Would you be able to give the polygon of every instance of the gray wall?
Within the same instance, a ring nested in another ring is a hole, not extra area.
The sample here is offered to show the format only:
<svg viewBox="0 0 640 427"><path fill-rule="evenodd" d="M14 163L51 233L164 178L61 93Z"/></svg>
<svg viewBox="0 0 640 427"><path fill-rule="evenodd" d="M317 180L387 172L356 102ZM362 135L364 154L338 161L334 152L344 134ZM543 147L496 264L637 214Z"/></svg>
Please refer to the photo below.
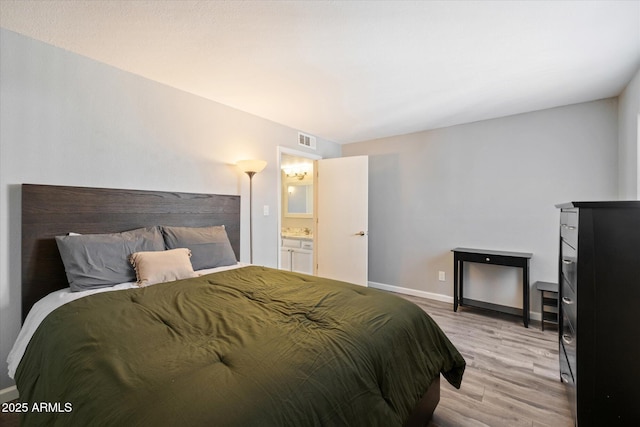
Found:
<svg viewBox="0 0 640 427"><path fill-rule="evenodd" d="M640 94L640 69L633 78L619 97L619 195L621 199L640 199L640 176L638 169L640 162L640 150L637 149L640 142L639 136Z"/></svg>
<svg viewBox="0 0 640 427"><path fill-rule="evenodd" d="M268 161L268 167L254 179L254 263L275 267L277 262L277 206L278 196L277 145L296 148L298 131L163 85L5 30L0 30L0 258L0 366L0 390L13 384L6 374L4 362L20 327L20 183L32 183L229 194L243 195L242 242L242 261L248 261L248 178L232 164L243 158L260 158ZM338 157L342 148L337 144L317 138L318 150L312 152L327 157ZM270 205L271 216L262 216L262 205Z"/></svg>
<svg viewBox="0 0 640 427"><path fill-rule="evenodd" d="M231 164L242 158L263 158L270 163L254 180L254 255L256 264L277 265L277 145L297 148L295 130L142 78L0 28L0 306L0 363L4 363L20 325L20 183L34 183L239 194L243 195L243 230L248 230L248 179ZM553 205L568 200L614 198L618 192L617 183L637 179L637 162L632 161L618 177L617 129L636 129L626 118L638 114L638 74L627 89L618 122L615 99L577 105L431 131L344 146L343 155L370 154L370 281L405 288L409 292L447 300L452 294L452 260L450 249L458 245L501 248L534 252L531 280L554 280L556 274L557 238L557 213ZM476 295L518 305L518 273L499 267L470 268ZM340 156L341 146L318 138L318 152L323 158ZM638 153L633 134L620 137L629 153ZM248 235L243 233L242 260L248 260ZM0 374L0 390L12 384L3 370ZM271 206L271 216L262 217L262 205ZM437 270L446 271L446 282L437 281ZM633 188L625 183L625 194Z"/></svg>
<svg viewBox="0 0 640 427"><path fill-rule="evenodd" d="M379 287L396 286L414 294L452 301L453 258L450 250L458 246L529 252L534 253L531 263L531 280L556 281L557 270L559 214L554 204L574 200L616 199L617 194L617 99L609 99L400 136L344 145L343 155L370 155L370 186L369 205L370 219L369 280ZM522 283L519 270L505 267L470 265L466 272L468 297L521 307ZM532 312L539 312L538 295L532 292ZM438 281L438 271L446 272L446 282Z"/></svg>

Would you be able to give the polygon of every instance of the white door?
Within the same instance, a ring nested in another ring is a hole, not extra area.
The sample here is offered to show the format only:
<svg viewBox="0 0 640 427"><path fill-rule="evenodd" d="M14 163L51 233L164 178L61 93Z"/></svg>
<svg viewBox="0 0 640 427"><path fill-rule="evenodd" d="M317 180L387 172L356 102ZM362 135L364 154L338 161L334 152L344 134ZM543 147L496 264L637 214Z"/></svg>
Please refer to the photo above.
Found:
<svg viewBox="0 0 640 427"><path fill-rule="evenodd" d="M315 246L316 253L317 275L320 276L367 286L368 273L368 156L355 156L331 159L324 159L316 161L317 181L316 179L317 193L316 214L317 222Z"/></svg>

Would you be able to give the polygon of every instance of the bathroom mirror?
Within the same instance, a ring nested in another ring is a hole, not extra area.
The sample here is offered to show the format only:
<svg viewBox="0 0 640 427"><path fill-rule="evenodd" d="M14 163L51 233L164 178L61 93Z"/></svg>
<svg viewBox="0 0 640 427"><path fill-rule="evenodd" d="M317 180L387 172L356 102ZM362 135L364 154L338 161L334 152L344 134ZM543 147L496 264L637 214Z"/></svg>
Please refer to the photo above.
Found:
<svg viewBox="0 0 640 427"><path fill-rule="evenodd" d="M287 188L285 192L285 216L289 217L306 218L312 218L313 214L313 184L308 182L290 182L285 184Z"/></svg>

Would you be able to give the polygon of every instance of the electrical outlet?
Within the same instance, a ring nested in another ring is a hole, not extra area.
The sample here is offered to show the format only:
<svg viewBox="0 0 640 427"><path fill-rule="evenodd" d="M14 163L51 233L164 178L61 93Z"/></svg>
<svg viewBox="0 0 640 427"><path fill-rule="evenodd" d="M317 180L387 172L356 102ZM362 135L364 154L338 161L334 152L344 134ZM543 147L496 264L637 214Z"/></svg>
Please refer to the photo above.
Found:
<svg viewBox="0 0 640 427"><path fill-rule="evenodd" d="M438 277L439 281L443 281L447 280L445 278L445 272L443 271L439 271Z"/></svg>
<svg viewBox="0 0 640 427"><path fill-rule="evenodd" d="M263 208L263 215L265 216L269 216L270 212L269 211L269 205L264 205Z"/></svg>

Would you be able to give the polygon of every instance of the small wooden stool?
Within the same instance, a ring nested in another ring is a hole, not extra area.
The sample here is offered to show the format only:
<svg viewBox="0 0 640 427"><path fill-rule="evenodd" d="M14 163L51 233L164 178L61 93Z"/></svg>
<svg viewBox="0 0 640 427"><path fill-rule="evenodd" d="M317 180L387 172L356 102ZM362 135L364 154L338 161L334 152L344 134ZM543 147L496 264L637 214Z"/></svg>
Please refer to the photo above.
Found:
<svg viewBox="0 0 640 427"><path fill-rule="evenodd" d="M541 320L542 330L544 331L545 322L558 325L558 284L549 282L537 281L534 285L539 292L540 290L541 302ZM545 307L555 307L557 311L545 311Z"/></svg>

